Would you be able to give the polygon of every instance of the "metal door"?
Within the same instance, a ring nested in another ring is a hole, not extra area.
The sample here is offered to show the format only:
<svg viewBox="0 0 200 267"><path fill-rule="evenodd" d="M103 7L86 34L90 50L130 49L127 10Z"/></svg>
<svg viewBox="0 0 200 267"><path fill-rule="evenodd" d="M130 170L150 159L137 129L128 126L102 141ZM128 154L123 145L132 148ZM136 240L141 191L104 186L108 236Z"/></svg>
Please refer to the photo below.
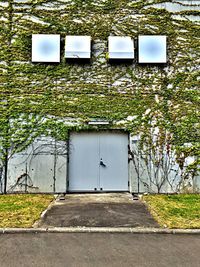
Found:
<svg viewBox="0 0 200 267"><path fill-rule="evenodd" d="M72 133L70 137L69 156L69 191L80 191L84 192L89 191L128 191L128 138L127 134L118 132L86 132L82 132L80 133Z"/></svg>
<svg viewBox="0 0 200 267"><path fill-rule="evenodd" d="M99 160L99 144L98 139L96 135L92 133L72 133L70 137L69 154L69 191L92 191L97 190L98 181L99 173L99 167L97 163Z"/></svg>
<svg viewBox="0 0 200 267"><path fill-rule="evenodd" d="M107 191L128 191L128 139L127 134L121 133L112 133L114 134L101 133L100 138L100 147L99 145L100 153L100 190Z"/></svg>

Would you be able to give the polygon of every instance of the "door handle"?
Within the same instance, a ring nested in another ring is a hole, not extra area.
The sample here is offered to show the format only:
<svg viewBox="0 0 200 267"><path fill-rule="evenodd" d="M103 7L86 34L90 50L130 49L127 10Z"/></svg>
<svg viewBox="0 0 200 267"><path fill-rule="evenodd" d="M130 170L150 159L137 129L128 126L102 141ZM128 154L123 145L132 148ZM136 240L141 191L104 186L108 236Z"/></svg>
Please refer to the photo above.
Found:
<svg viewBox="0 0 200 267"><path fill-rule="evenodd" d="M100 162L100 166L106 167L106 166L103 162L101 158Z"/></svg>

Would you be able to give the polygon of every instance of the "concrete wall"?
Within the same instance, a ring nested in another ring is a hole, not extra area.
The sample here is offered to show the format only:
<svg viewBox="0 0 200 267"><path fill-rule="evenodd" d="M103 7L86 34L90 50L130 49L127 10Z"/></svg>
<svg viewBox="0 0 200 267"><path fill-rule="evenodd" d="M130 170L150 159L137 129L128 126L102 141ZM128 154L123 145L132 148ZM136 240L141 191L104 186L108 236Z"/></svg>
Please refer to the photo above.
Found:
<svg viewBox="0 0 200 267"><path fill-rule="evenodd" d="M194 158L190 157L186 158L182 171L176 161L175 154L172 150L169 154L164 151L162 156L160 155L162 158L158 165L155 157L151 151L141 151L138 147L138 137L133 135L130 139L130 146L133 156L130 157L129 166L129 170L131 181L131 192L138 192L142 193L146 192L153 193L173 193L178 192L187 193L200 192L200 176L191 177L190 175L186 175L186 169L188 165L194 162Z"/></svg>
<svg viewBox="0 0 200 267"><path fill-rule="evenodd" d="M28 147L25 151L18 153L14 155L9 159L8 170L8 175L7 192L35 192L33 193L42 192L48 193L59 192L66 192L67 183L67 157L66 142L58 142L51 138L42 137L36 139L32 145Z"/></svg>
<svg viewBox="0 0 200 267"><path fill-rule="evenodd" d="M49 137L40 137L35 140L33 144L24 151L14 155L9 159L8 172L7 193L18 192L31 192L36 193L40 192L51 193L56 193L67 192L67 142L59 142ZM139 151L138 146L138 136L130 136L130 148L134 155L134 159L128 154L129 160L129 169L130 191L138 193L150 192L151 193L171 193L179 191L186 192L200 192L200 176L196 176L194 179L190 178L187 179L180 185L181 177L181 172L172 155L170 159L166 159L168 163L166 169L163 166L159 167L155 166L152 161ZM167 174L163 183L163 175L167 169Z"/></svg>
<svg viewBox="0 0 200 267"><path fill-rule="evenodd" d="M14 155L9 159L7 191L12 192L20 191L25 192L66 192L67 184L67 147L65 142L58 142L51 138L38 138L33 144L24 151ZM138 81L140 75L151 81L147 88L153 89L157 86L156 81L159 76L151 79L151 72L149 75L137 70L134 62L131 68L134 71L131 79L126 67L121 68L120 65L113 68L109 66L106 59L107 43L104 38L95 38L93 45L93 56L94 60L91 66L87 67L77 66L68 70L68 66L62 66L62 70L66 67L63 76L59 74L55 81L57 90L64 91L67 84L67 92L72 84L72 93L74 93L74 85L77 85L76 90L83 90L82 86L92 88L91 85L106 88L114 92L129 93L140 89L141 85ZM13 11L13 16L14 28L16 35L13 39L17 39L17 34L23 36L22 44L19 42L15 45L19 52L22 47L23 55L15 60L14 64L20 66L25 62L29 65L31 51L30 46L30 37L28 48L26 40L30 25L42 32L43 26L47 24L42 14L43 10L53 13L59 6L56 1L48 2L42 1L41 6L37 6L37 12L32 13L32 5L30 1L16 0ZM158 188L157 184L161 183L164 171L155 167L151 159L145 160L147 155L139 151L136 137L131 137L130 143L131 149L135 155L134 161L130 158L129 165L131 191L136 192L157 192ZM200 17L186 14L178 14L178 12L199 10L200 6L200 1L173 0L157 3L151 0L147 0L145 8L155 7L159 9L165 9L173 14L174 22L174 30L180 20L191 21L199 23ZM137 37L140 32L137 25L138 21L146 20L145 14L135 14L134 10L129 12L125 9L121 17L115 16L116 25L114 24L109 33L122 35L130 33L131 36ZM28 77L22 72L16 71L16 88L20 88L19 100L21 101L22 91L25 87L25 95L27 95L27 88L31 93L35 91L37 97L38 91L38 83L41 88L46 88L49 83L51 89L53 86L45 75L40 77L34 72L36 68L31 68L34 70L30 82ZM166 157L164 161L169 163L167 177L167 181L159 188L159 192L175 192L179 187L179 183L182 177L178 166L175 161L172 154L170 160ZM200 190L200 176L193 178L189 177L185 183L185 188L193 191ZM63 109L67 115L73 113L68 108L71 104L73 112L81 99L76 94L74 98L70 96ZM184 66L180 66L171 64L167 70L170 77L176 75L176 71L180 68L180 72ZM1 181L0 186L0 191L3 192L3 168L0 172ZM185 50L176 54L178 61L185 56ZM90 16L88 16L81 21L74 22L78 29L86 18L90 21ZM122 22L127 20L128 24L128 31L121 27ZM105 92L97 91L95 97L99 98L100 95L106 97ZM2 11L2 22L7 21L6 13ZM6 1L2 1L1 6L7 11L7 5ZM88 112L91 112L96 109L98 105L92 105ZM153 28L151 21L147 21L146 27ZM62 25L60 18L56 18L56 25ZM69 1L62 1L65 8ZM4 69L6 64L2 62L1 68ZM130 5L135 2L140 1L130 1ZM116 68L116 73L110 71ZM27 78L27 83L24 87L24 82ZM96 33L98 37L98 29L95 29ZM105 13L105 22L108 16ZM188 42L187 37L183 43ZM91 27L89 31L95 31ZM52 104L54 110L56 105ZM65 100L61 95L60 99ZM181 25L180 30L184 30ZM66 75L65 71L70 73ZM64 11L63 16L66 15Z"/></svg>

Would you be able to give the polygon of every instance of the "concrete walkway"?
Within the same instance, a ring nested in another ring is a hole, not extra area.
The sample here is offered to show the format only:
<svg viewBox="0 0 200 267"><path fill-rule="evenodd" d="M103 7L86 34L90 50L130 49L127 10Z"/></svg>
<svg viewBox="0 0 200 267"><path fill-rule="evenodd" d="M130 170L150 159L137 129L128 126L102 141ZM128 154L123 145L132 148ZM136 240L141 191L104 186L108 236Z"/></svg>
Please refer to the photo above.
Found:
<svg viewBox="0 0 200 267"><path fill-rule="evenodd" d="M57 199L48 209L42 217L41 220L34 225L36 227L43 227L47 228L52 227L144 227L149 227L158 228L159 226L152 217L148 211L144 203L138 200L133 200L131 193L114 193L110 194L106 193L107 194L70 194L66 195L64 200Z"/></svg>

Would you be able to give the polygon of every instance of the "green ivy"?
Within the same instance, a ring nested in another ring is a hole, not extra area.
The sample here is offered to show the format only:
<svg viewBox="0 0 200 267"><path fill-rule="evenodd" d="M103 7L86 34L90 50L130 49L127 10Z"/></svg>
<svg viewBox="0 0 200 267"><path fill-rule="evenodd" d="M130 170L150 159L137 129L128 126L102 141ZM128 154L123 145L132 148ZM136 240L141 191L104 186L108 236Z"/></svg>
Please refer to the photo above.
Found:
<svg viewBox="0 0 200 267"><path fill-rule="evenodd" d="M199 11L184 11L174 14L183 16L182 20L175 19L172 12L151 7L151 4L166 2L161 0L147 1L141 0L135 1L93 0L53 1L37 0L24 2L6 1L1 0L0 43L1 47L0 56L0 138L1 154L5 155L7 150L18 151L28 145L35 136L42 134L51 135L60 140L66 140L68 131L74 128L66 123L69 117L77 123L76 130L91 128L85 123L92 118L106 119L113 122L111 127L116 128L121 127L135 133L141 133L145 142L153 121L156 127L169 131L173 137L172 143L179 154L185 150L184 144L189 142L193 145L189 155L196 155L196 149L199 145L200 138L199 119L200 96L199 91L199 74L198 70L200 51L199 23L184 19L185 14L199 16ZM110 64L107 59L107 39L110 34L115 35L128 35L135 39L141 34L160 34L167 35L168 43L168 62L165 66L147 65L140 65L134 62L130 64ZM53 33L61 35L61 64L31 64L31 37L33 33ZM71 63L64 59L64 39L66 34L75 34L91 35L93 40L93 50L99 51L98 55L93 53L91 62L86 64ZM133 121L125 119L129 116L135 116ZM25 123L21 122L21 117Z"/></svg>

